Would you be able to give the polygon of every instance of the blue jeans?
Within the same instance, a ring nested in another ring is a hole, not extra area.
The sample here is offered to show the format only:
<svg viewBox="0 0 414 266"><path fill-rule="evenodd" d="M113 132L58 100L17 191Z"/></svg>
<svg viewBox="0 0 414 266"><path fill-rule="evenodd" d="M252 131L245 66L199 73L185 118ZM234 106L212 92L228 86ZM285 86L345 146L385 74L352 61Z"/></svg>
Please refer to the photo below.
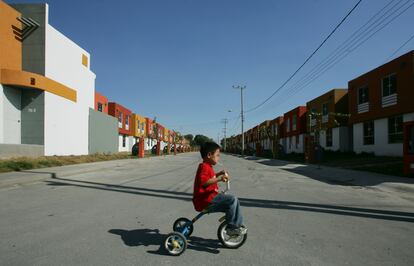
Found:
<svg viewBox="0 0 414 266"><path fill-rule="evenodd" d="M213 213L216 212L226 212L226 219L229 228L236 228L240 227L243 223L243 218L240 209L240 204L238 198L232 195L227 194L219 193L213 199L208 206L208 210Z"/></svg>

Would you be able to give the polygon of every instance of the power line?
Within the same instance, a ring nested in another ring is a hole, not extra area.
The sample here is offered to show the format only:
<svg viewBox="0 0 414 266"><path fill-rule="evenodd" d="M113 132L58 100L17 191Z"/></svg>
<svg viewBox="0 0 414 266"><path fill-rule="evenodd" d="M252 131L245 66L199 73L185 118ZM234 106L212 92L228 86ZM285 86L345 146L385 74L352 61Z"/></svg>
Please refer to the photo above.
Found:
<svg viewBox="0 0 414 266"><path fill-rule="evenodd" d="M388 61L394 57L395 55L396 54L407 44L412 40L414 39L414 35L412 35L408 40L404 42L401 46L390 55L385 61Z"/></svg>
<svg viewBox="0 0 414 266"><path fill-rule="evenodd" d="M328 57L323 60L309 72L290 89L292 92L296 89L301 89L307 86L311 83L345 58L349 54L355 50L372 37L379 31L388 25L402 14L411 7L414 3L410 5L398 14L393 17L382 25L381 24L397 12L406 5L410 1L406 1L403 5L399 7L390 14L378 22L378 18L374 23L370 25L355 37L353 36L357 33L372 20L376 16L383 11L383 9L373 16L366 24L361 27L353 34L332 53ZM392 10L396 5L390 8ZM388 5L394 1L392 0ZM396 4L402 3L401 1ZM348 43L350 39L352 41ZM378 30L376 28L379 26ZM368 29L372 27L372 29ZM347 43L347 45L343 45ZM389 12L390 10L386 11Z"/></svg>
<svg viewBox="0 0 414 266"><path fill-rule="evenodd" d="M381 30L405 12L414 5L414 3L408 6L409 1L406 2L384 18L384 16L397 6L402 0L393 6L382 15L382 20L378 22L378 19L357 35L356 34L364 28L371 21L389 6L389 5L396 0L392 0L383 8L372 17L368 21L349 37L346 41L336 48L336 50L323 60L303 77L303 78L294 85L287 91L284 93L288 93L285 98L289 97L300 91L341 61L348 55L355 50ZM405 7L403 10L393 17L391 17L403 7ZM385 24L382 23L386 20Z"/></svg>
<svg viewBox="0 0 414 266"><path fill-rule="evenodd" d="M232 127L229 127L231 128L227 131L233 133L237 126L238 127L240 124L240 120L238 119L236 119L235 122ZM240 119L240 116L239 117Z"/></svg>
<svg viewBox="0 0 414 266"><path fill-rule="evenodd" d="M359 5L362 1L363 0L359 0L354 6L340 22L322 42L311 54L302 64L282 85L277 89L267 98L261 103L254 107L246 111L246 112L250 112L257 109L258 108L263 105L269 100L279 91L301 70L308 62L318 51L327 41L354 11Z"/></svg>
<svg viewBox="0 0 414 266"><path fill-rule="evenodd" d="M378 22L378 19L376 20L370 25L365 29L363 28L366 26L374 19L382 13L391 3L396 0L390 0L384 7L368 20L365 24L360 27L331 53L319 63L310 71L293 85L293 88L304 84L308 81L317 73L327 65L333 61L338 58L338 56L344 51L348 50L352 44L360 39L361 35L367 32L374 24ZM384 14L388 12L394 8L398 4L403 1L401 0L384 13Z"/></svg>

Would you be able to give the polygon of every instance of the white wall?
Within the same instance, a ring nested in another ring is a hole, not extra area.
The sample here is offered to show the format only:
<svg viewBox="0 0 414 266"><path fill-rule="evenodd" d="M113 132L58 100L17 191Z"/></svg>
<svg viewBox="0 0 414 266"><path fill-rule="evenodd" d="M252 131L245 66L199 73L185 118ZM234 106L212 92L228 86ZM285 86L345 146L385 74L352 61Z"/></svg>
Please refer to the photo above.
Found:
<svg viewBox="0 0 414 266"><path fill-rule="evenodd" d="M403 122L407 122L414 121L414 113L406 113L408 114L404 114L403 117Z"/></svg>
<svg viewBox="0 0 414 266"><path fill-rule="evenodd" d="M402 143L388 144L388 119L386 118L374 120L374 145L363 145L363 123L358 123L353 125L353 148L356 153L366 152L370 152L375 153L375 155L401 156L402 156L403 152L403 147Z"/></svg>
<svg viewBox="0 0 414 266"><path fill-rule="evenodd" d="M148 138L145 138L145 146L144 150L151 150L154 145L156 144L156 140Z"/></svg>
<svg viewBox="0 0 414 266"><path fill-rule="evenodd" d="M3 91L3 87L0 83L0 143L4 143L4 116L3 105L4 107L3 98L4 98Z"/></svg>
<svg viewBox="0 0 414 266"><path fill-rule="evenodd" d="M271 142L269 138L265 138L267 139L262 139L260 142L263 150L268 150L272 149Z"/></svg>
<svg viewBox="0 0 414 266"><path fill-rule="evenodd" d="M46 92L45 93L45 155L77 155L88 154L88 122L89 108L94 108L95 75L89 68L82 65L82 54L87 55L90 66L90 55L85 51L51 26L47 24L46 28L45 76L61 83L77 91L77 102L73 102L62 97Z"/></svg>
<svg viewBox="0 0 414 266"><path fill-rule="evenodd" d="M299 153L304 153L304 134L302 134L298 136L292 136L291 140L292 142L291 146L290 143L290 137L287 137L286 139L285 152L288 153L294 153L292 152ZM296 145L296 138L299 138L299 142L297 146Z"/></svg>
<svg viewBox="0 0 414 266"><path fill-rule="evenodd" d="M121 152L127 152L132 150L132 145L134 144L134 140L133 137L129 136L126 136L125 139L125 147L123 147L123 134L119 134L118 139L118 151Z"/></svg>
<svg viewBox="0 0 414 266"><path fill-rule="evenodd" d="M10 87L3 87L1 96L2 100L2 104L0 106L2 115L0 118L2 121L3 126L2 135L2 143L9 144L21 144L21 90L16 88Z"/></svg>
<svg viewBox="0 0 414 266"><path fill-rule="evenodd" d="M338 127L334 128L332 128L332 145L331 147L327 147L326 144L326 130L321 130L319 136L319 142L320 144L325 150L338 151L340 150L340 138L342 137L340 134L340 128Z"/></svg>

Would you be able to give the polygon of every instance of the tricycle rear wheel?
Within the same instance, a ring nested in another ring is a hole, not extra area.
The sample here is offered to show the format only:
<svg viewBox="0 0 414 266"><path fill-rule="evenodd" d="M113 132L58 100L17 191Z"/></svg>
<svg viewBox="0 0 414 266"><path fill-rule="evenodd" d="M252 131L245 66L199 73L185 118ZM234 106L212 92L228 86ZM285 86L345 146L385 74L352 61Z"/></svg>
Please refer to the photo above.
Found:
<svg viewBox="0 0 414 266"><path fill-rule="evenodd" d="M178 232L175 232L168 234L164 242L164 247L165 249L170 255L177 256L181 255L186 249L187 247L187 242L186 237L182 234Z"/></svg>
<svg viewBox="0 0 414 266"><path fill-rule="evenodd" d="M227 226L227 222L225 221L220 224L217 233L218 238L223 245L228 248L232 249L236 249L240 247L244 244L247 239L247 233L239 236L233 237L229 236L226 232Z"/></svg>

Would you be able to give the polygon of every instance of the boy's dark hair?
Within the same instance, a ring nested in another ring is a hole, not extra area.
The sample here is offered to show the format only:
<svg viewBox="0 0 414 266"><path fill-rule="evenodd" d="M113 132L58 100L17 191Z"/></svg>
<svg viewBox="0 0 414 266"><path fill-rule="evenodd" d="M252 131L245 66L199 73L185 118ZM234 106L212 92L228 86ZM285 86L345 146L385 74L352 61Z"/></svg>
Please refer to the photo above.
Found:
<svg viewBox="0 0 414 266"><path fill-rule="evenodd" d="M213 142L205 142L202 146L201 144L200 151L201 157L203 158L207 157L208 153L213 153L218 149L220 149L220 147L217 143Z"/></svg>

